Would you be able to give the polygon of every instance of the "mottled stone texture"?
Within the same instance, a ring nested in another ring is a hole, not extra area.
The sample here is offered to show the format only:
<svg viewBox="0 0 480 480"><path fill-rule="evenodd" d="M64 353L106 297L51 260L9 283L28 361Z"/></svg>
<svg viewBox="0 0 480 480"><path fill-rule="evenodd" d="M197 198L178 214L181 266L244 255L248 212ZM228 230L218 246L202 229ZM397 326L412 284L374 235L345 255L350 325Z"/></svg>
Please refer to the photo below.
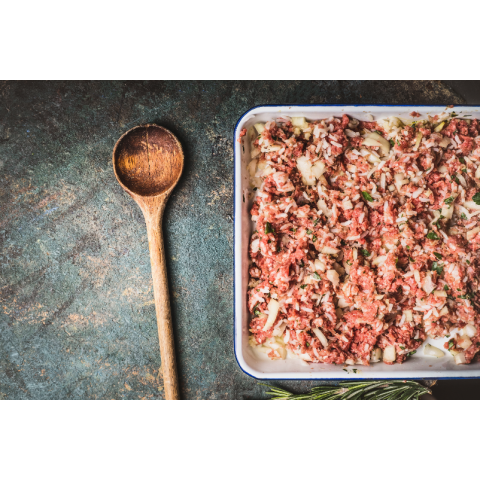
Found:
<svg viewBox="0 0 480 480"><path fill-rule="evenodd" d="M232 189L233 175L232 131L237 120L251 106L270 103L429 103L456 104L464 101L441 82L291 82L0 82L0 399L160 399L164 397L146 233L141 211L116 183L111 166L111 151L119 135L137 124L154 122L173 130L185 149L185 172L167 207L164 226L182 398L193 399L264 398L264 388L238 368L233 354L233 259ZM282 382L283 386L302 391L314 382Z"/></svg>

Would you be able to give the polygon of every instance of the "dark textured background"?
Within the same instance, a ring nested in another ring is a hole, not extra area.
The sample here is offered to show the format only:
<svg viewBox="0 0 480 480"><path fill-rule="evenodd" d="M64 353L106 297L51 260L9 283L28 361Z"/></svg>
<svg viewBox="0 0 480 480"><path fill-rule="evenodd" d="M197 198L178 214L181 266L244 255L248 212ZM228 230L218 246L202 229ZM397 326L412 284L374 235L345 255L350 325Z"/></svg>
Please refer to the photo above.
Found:
<svg viewBox="0 0 480 480"><path fill-rule="evenodd" d="M115 181L111 165L111 151L119 135L137 124L154 122L173 130L185 147L185 172L166 209L164 226L182 398L195 399L265 398L264 388L238 368L233 353L232 183L233 179L232 131L237 120L251 106L269 103L347 103L454 104L479 102L476 85L459 82L299 82L0 82L0 399L160 399L164 397L146 233L140 210ZM440 396L473 394L477 381L443 382L433 390ZM281 382L283 386L302 392L315 382Z"/></svg>

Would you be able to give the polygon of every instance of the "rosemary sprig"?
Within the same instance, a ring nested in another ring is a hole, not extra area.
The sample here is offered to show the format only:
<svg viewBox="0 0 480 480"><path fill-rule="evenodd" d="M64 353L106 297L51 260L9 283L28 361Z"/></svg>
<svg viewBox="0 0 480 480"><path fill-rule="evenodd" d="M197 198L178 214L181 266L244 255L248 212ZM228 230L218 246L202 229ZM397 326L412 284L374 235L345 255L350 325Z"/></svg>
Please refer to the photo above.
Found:
<svg viewBox="0 0 480 480"><path fill-rule="evenodd" d="M321 386L312 388L309 393L301 394L294 394L283 389L266 384L261 384L269 387L271 390L265 393L272 396L271 400L418 400L420 396L432 393L428 388L414 381L400 380L389 380L387 381L349 381L341 382L336 386Z"/></svg>

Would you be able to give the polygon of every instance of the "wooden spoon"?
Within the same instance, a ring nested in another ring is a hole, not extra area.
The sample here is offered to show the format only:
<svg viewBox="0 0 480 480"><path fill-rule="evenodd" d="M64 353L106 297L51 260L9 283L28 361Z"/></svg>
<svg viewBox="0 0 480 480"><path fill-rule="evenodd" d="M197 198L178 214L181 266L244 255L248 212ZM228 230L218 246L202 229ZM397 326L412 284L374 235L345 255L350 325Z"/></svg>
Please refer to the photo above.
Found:
<svg viewBox="0 0 480 480"><path fill-rule="evenodd" d="M113 166L115 175L119 183L138 204L143 212L146 223L149 245L161 358L166 399L180 399L176 369L173 332L168 289L167 273L161 223L167 199L180 178L183 169L184 157L181 145L176 137L168 130L153 123L135 127L125 133L117 142L113 151Z"/></svg>

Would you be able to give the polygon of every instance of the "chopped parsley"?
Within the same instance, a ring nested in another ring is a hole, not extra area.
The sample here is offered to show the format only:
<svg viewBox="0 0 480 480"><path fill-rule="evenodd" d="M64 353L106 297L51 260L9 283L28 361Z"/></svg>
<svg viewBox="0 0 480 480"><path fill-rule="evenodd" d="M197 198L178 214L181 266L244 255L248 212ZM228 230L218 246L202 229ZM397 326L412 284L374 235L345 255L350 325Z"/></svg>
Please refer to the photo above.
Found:
<svg viewBox="0 0 480 480"><path fill-rule="evenodd" d="M265 227L265 234L270 234L270 233L274 234L275 232L272 226L269 222L266 222Z"/></svg>
<svg viewBox="0 0 480 480"><path fill-rule="evenodd" d="M302 269L304 266L305 266L303 261L302 259L299 265Z"/></svg>
<svg viewBox="0 0 480 480"><path fill-rule="evenodd" d="M443 257L440 253L434 252L433 252L436 258L438 259L442 259Z"/></svg>
<svg viewBox="0 0 480 480"><path fill-rule="evenodd" d="M376 130L374 132L382 136L384 135L380 132L381 131Z"/></svg>
<svg viewBox="0 0 480 480"><path fill-rule="evenodd" d="M453 339L449 341L448 344L448 350L450 350L454 347L454 343Z"/></svg>
<svg viewBox="0 0 480 480"><path fill-rule="evenodd" d="M315 271L312 275L312 276L315 280L319 280L321 279L320 275L316 272Z"/></svg>
<svg viewBox="0 0 480 480"><path fill-rule="evenodd" d="M407 356L410 356L418 352L415 350L413 351L409 352L408 351Z"/></svg>
<svg viewBox="0 0 480 480"><path fill-rule="evenodd" d="M369 251L365 249L361 249L363 250L361 251L363 256L366 257L370 256L371 255Z"/></svg>
<svg viewBox="0 0 480 480"><path fill-rule="evenodd" d="M445 199L444 198L444 203L446 203L448 205L452 204L454 201L455 200L454 197L449 197ZM479 196L479 200L480 202L480 198Z"/></svg>
<svg viewBox="0 0 480 480"><path fill-rule="evenodd" d="M389 142L392 147L395 145L393 139L390 139Z"/></svg>
<svg viewBox="0 0 480 480"><path fill-rule="evenodd" d="M314 243L317 239L316 235L313 235L312 240Z"/></svg>
<svg viewBox="0 0 480 480"><path fill-rule="evenodd" d="M465 159L463 157L459 157L459 160L461 164L466 164Z"/></svg>
<svg viewBox="0 0 480 480"><path fill-rule="evenodd" d="M473 201L478 205L480 205L480 192L477 192L472 198Z"/></svg>
<svg viewBox="0 0 480 480"><path fill-rule="evenodd" d="M449 286L445 284L443 289L445 290L443 291L448 291L449 290Z"/></svg>
<svg viewBox="0 0 480 480"><path fill-rule="evenodd" d="M433 231L430 231L427 235L426 237L431 240L439 240L439 238L437 234Z"/></svg>
<svg viewBox="0 0 480 480"><path fill-rule="evenodd" d="M262 312L257 309L254 310L255 315L259 316L261 313Z"/></svg>
<svg viewBox="0 0 480 480"><path fill-rule="evenodd" d="M407 250L410 250L410 246L408 244L406 247Z"/></svg>
<svg viewBox="0 0 480 480"><path fill-rule="evenodd" d="M356 374L358 370L357 369L353 369L353 372Z"/></svg>
<svg viewBox="0 0 480 480"><path fill-rule="evenodd" d="M318 224L319 220L320 219L315 219L313 223L314 227L315 226Z"/></svg>
<svg viewBox="0 0 480 480"><path fill-rule="evenodd" d="M443 267L441 264L440 266L438 262L433 262L432 265L431 269L432 271L436 271L439 275L442 275L443 273Z"/></svg>
<svg viewBox="0 0 480 480"><path fill-rule="evenodd" d="M400 349L405 350L405 347L401 346L400 345Z"/></svg>
<svg viewBox="0 0 480 480"><path fill-rule="evenodd" d="M458 184L459 186L460 182L456 176L453 177L454 182Z"/></svg>
<svg viewBox="0 0 480 480"><path fill-rule="evenodd" d="M373 202L373 198L372 197L368 192L364 191L362 191L362 195L366 201ZM480 197L479 199L479 205L480 203Z"/></svg>
<svg viewBox="0 0 480 480"><path fill-rule="evenodd" d="M467 220L467 218L466 214L462 212L461 214L461 218L464 220Z"/></svg>
<svg viewBox="0 0 480 480"><path fill-rule="evenodd" d="M307 341L306 343L306 346L309 347L310 347L310 345Z"/></svg>
<svg viewBox="0 0 480 480"><path fill-rule="evenodd" d="M307 229L306 232L308 235L312 234L313 232L309 229Z"/></svg>
<svg viewBox="0 0 480 480"><path fill-rule="evenodd" d="M308 285L304 284L300 286L301 289L305 289L305 287L308 287L306 286Z"/></svg>
<svg viewBox="0 0 480 480"><path fill-rule="evenodd" d="M472 263L468 260L466 260L467 265L470 265Z"/></svg>
<svg viewBox="0 0 480 480"><path fill-rule="evenodd" d="M469 299L473 298L473 294L467 292L465 295L457 296L457 298L464 299Z"/></svg>

